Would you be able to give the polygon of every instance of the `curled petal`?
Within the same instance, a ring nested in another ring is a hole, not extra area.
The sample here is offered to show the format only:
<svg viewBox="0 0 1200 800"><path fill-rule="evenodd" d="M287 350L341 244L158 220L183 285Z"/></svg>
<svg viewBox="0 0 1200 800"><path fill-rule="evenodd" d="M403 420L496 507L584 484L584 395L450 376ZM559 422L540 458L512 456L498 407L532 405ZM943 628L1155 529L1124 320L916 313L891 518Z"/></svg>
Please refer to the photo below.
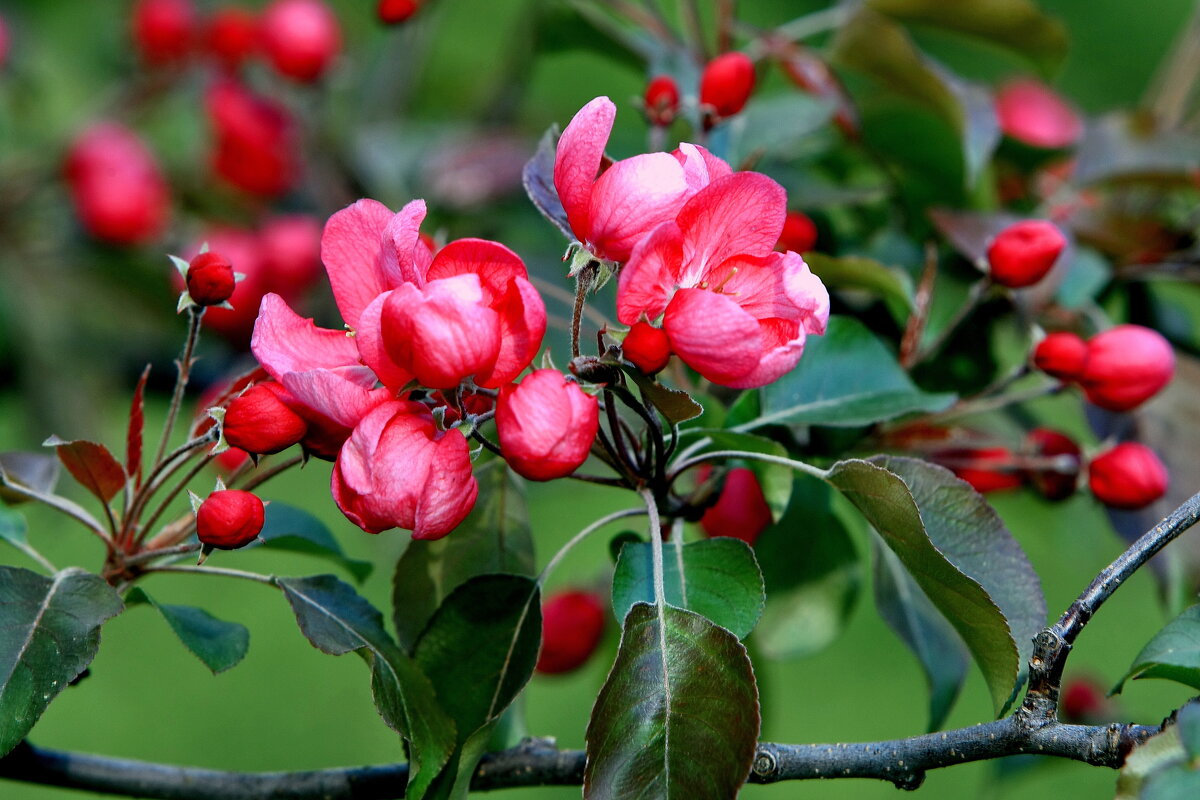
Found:
<svg viewBox="0 0 1200 800"><path fill-rule="evenodd" d="M299 317L277 294L267 294L262 301L251 344L252 352L267 372L278 381L284 374L319 369L338 369L345 380L366 388L374 386L376 378L369 368L360 365L358 348L354 340L343 331L318 328L311 319Z"/></svg>
<svg viewBox="0 0 1200 800"><path fill-rule="evenodd" d="M795 322L776 319L760 320L762 352L758 365L750 372L725 384L732 388L755 388L767 385L791 371L797 364L803 352L806 339L806 331Z"/></svg>
<svg viewBox="0 0 1200 800"><path fill-rule="evenodd" d="M394 215L386 206L374 200L362 199L332 215L326 224L321 241L321 257L328 273L337 305L345 322L356 329L361 312L377 295L390 288L384 268L383 235Z"/></svg>
<svg viewBox="0 0 1200 800"><path fill-rule="evenodd" d="M714 155L705 148L689 143L681 143L679 147L673 154L684 168L685 179L690 193L694 193L715 180L732 174L732 169L725 161Z"/></svg>
<svg viewBox="0 0 1200 800"><path fill-rule="evenodd" d="M382 312L387 299L391 294L390 290L378 296L362 313L355 338L362 361L373 370L383 384L394 392L399 391L413 379L413 375L393 360L388 354L382 334Z"/></svg>
<svg viewBox="0 0 1200 800"><path fill-rule="evenodd" d="M429 247L420 239L419 228L426 215L426 203L419 199L408 203L389 220L383 235L384 246L382 261L386 288L393 288L404 282L412 283L419 287L424 285L432 257Z"/></svg>
<svg viewBox="0 0 1200 800"><path fill-rule="evenodd" d="M615 163L596 180L591 194L587 240L596 255L614 261L627 261L635 245L660 224L674 219L689 194L682 165L669 153L652 153L635 156Z"/></svg>
<svg viewBox="0 0 1200 800"><path fill-rule="evenodd" d="M557 145L554 170L554 183L573 232L582 241L586 240L589 228L589 201L615 117L616 107L609 98L601 96L594 99L577 112L560 137Z"/></svg>
<svg viewBox="0 0 1200 800"><path fill-rule="evenodd" d="M740 172L716 180L694 195L681 209L676 220L684 236L684 261L687 266L682 285L695 285L711 264L719 264L738 254L765 256L771 252L779 238L786 214L786 193L779 184L762 174L750 172Z"/></svg>
<svg viewBox="0 0 1200 800"><path fill-rule="evenodd" d="M789 299L799 311L802 326L807 333L821 335L825 333L830 311L830 303L828 291L819 277L812 273L809 267L798 254L789 252L784 254L784 288Z"/></svg>
<svg viewBox="0 0 1200 800"><path fill-rule="evenodd" d="M532 284L522 276L510 281L507 292L492 306L499 312L499 346L495 362L492 369L476 375L476 384L486 388L498 388L516 378L532 361L540 348L547 322L544 302Z"/></svg>
<svg viewBox="0 0 1200 800"><path fill-rule="evenodd" d="M672 350L690 366L706 378L721 385L729 385L756 369L762 356L764 348L759 322L740 307L728 296L699 289L685 288L676 292L664 314L663 327L669 338Z"/></svg>
<svg viewBox="0 0 1200 800"><path fill-rule="evenodd" d="M665 310L679 281L679 270L681 265L683 249L682 233L672 221L658 227L636 247L620 274L618 285L617 311L619 321L630 326L644 316L651 320L657 319Z"/></svg>

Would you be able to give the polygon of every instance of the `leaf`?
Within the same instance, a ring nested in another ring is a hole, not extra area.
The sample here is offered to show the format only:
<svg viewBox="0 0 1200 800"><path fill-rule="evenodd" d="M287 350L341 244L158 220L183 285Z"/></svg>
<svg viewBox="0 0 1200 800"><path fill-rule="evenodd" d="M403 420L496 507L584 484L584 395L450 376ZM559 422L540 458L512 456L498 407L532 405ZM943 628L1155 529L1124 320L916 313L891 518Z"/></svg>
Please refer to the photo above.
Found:
<svg viewBox="0 0 1200 800"><path fill-rule="evenodd" d="M800 424L842 426L860 426L891 419L916 411L937 411L947 408L955 399L954 394L928 394L915 386L888 349L858 321L850 317L836 316L830 318L825 336L808 338L805 355L794 370L760 391L762 414L757 419L739 426L740 431L772 424Z"/></svg>
<svg viewBox="0 0 1200 800"><path fill-rule="evenodd" d="M1073 183L1082 186L1116 178L1146 178L1163 177L1180 180L1190 180L1190 176L1200 165L1200 139L1194 134L1179 131L1157 130L1149 117L1118 112L1104 116L1088 125L1077 152Z"/></svg>
<svg viewBox="0 0 1200 800"><path fill-rule="evenodd" d="M1108 262L1099 252L1088 247L1076 244L1073 250L1073 256L1066 271L1062 283L1056 288L1055 297L1061 307L1073 310L1080 310L1093 303L1112 278L1112 269Z"/></svg>
<svg viewBox="0 0 1200 800"><path fill-rule="evenodd" d="M475 470L480 490L475 508L451 536L436 540L412 540L398 560L393 583L393 619L401 646L411 651L425 626L442 602L457 587L477 575L496 573L532 575L534 571L533 546L522 482L507 469L503 460L496 459Z"/></svg>
<svg viewBox="0 0 1200 800"><path fill-rule="evenodd" d="M28 544L27 533L27 524L24 517L19 513L0 507L0 539L8 542L15 547L25 551Z"/></svg>
<svg viewBox="0 0 1200 800"><path fill-rule="evenodd" d="M553 126L543 134L535 153L524 166L522 173L522 183L529 198L535 207L570 241L574 241L575 237L556 189L553 179L557 140L559 135L557 126Z"/></svg>
<svg viewBox="0 0 1200 800"><path fill-rule="evenodd" d="M753 459L746 459L746 466L753 471L769 507L774 521L779 522L788 506L793 486L793 470L784 465ZM778 442L758 435L717 430L698 430L694 432L710 438L711 444L701 449L700 453L712 450L733 450L770 455L786 458L788 453L785 447Z"/></svg>
<svg viewBox="0 0 1200 800"><path fill-rule="evenodd" d="M653 405L671 424L678 424L700 416L705 409L686 392L666 387L635 369L626 369L627 374L633 379L640 389L643 399Z"/></svg>
<svg viewBox="0 0 1200 800"><path fill-rule="evenodd" d="M834 101L806 93L791 92L753 100L728 125L733 146L729 162L736 166L758 156L767 155L785 159L794 158L801 154L806 140L831 121L838 107Z"/></svg>
<svg viewBox="0 0 1200 800"><path fill-rule="evenodd" d="M199 658L215 675L233 667L245 657L249 644L249 630L239 623L223 621L214 617L205 610L191 606L160 604L139 587L135 587L126 594L125 601L128 606L142 603L151 605L159 612L186 648Z"/></svg>
<svg viewBox="0 0 1200 800"><path fill-rule="evenodd" d="M56 485L59 473L59 462L55 457L42 453L12 451L0 453L0 501L13 505L29 501L29 497L11 490L5 484L9 482L26 487L43 494L50 494Z"/></svg>
<svg viewBox="0 0 1200 800"><path fill-rule="evenodd" d="M876 260L860 256L834 257L814 252L804 253L804 259L812 271L831 290L847 289L865 291L878 296L888 302L890 308L902 313L905 319L914 306L913 287L909 276L903 271L888 267Z"/></svg>
<svg viewBox="0 0 1200 800"><path fill-rule="evenodd" d="M1129 679L1160 678L1171 680L1200 690L1200 605L1188 607L1164 627L1151 639L1134 660L1129 670L1113 690L1114 694L1119 693Z"/></svg>
<svg viewBox="0 0 1200 800"><path fill-rule="evenodd" d="M816 653L834 641L845 625L857 596L862 579L858 554L846 528L830 508L831 489L823 483L806 476L797 476L794 480L791 502L783 519L776 525L768 527L755 543L755 553L763 573L767 602L754 636L756 647L769 658L796 658Z"/></svg>
<svg viewBox="0 0 1200 800"><path fill-rule="evenodd" d="M881 617L917 658L925 674L930 694L928 731L934 731L941 728L961 690L969 662L969 656L961 637L932 603L892 551L877 544L875 548L874 587L876 605Z"/></svg>
<svg viewBox="0 0 1200 800"><path fill-rule="evenodd" d="M1139 800L1146 796L1143 792L1150 779L1176 769L1186 760L1187 754L1182 744L1178 729L1174 726L1167 726L1160 732L1134 748L1126 758L1117 781L1115 800Z"/></svg>
<svg viewBox="0 0 1200 800"><path fill-rule="evenodd" d="M52 435L43 445L55 447L58 456L63 465L80 484L106 504L125 486L126 476L124 469L104 445L84 440L65 441Z"/></svg>
<svg viewBox="0 0 1200 800"><path fill-rule="evenodd" d="M1181 741L1189 757L1193 759L1200 757L1200 703L1192 702L1179 709L1176 715L1176 726L1179 732Z"/></svg>
<svg viewBox="0 0 1200 800"><path fill-rule="evenodd" d="M318 518L302 509L272 501L266 506L264 526L259 537L262 541L261 547L277 550L308 554L320 557L340 565L360 584L370 575L374 567L370 562L349 558L326 525Z"/></svg>
<svg viewBox="0 0 1200 800"><path fill-rule="evenodd" d="M739 539L721 537L679 545L664 545L663 575L667 602L673 606L700 614L740 639L745 637L754 627L762 612L765 600L762 575L750 547ZM653 603L654 597L651 543L629 543L622 548L613 576L613 607L618 619L624 619L636 603Z"/></svg>
<svg viewBox="0 0 1200 800"><path fill-rule="evenodd" d="M372 691L376 706L385 723L410 742L410 771L407 798L421 798L453 752L456 739L454 723L438 705L433 685L412 659L399 649L384 628L382 614L346 584L330 574L306 578L279 578L277 582L292 608L302 632L315 647L334 656L357 651L371 668Z"/></svg>
<svg viewBox="0 0 1200 800"><path fill-rule="evenodd" d="M961 211L942 208L934 208L929 211L929 217L939 232L953 245L957 252L968 260L978 264L986 264L986 252L991 240L1004 229L1019 221L1021 217L1008 212L984 212Z"/></svg>
<svg viewBox="0 0 1200 800"><path fill-rule="evenodd" d="M590 800L637 798L733 798L748 776L759 732L758 694L749 658L737 638L699 615L680 609L636 604L626 617L617 659L596 702L587 730L587 759L584 778L584 797Z"/></svg>
<svg viewBox="0 0 1200 800"><path fill-rule="evenodd" d="M8 753L23 739L53 699L88 666L98 650L101 624L122 611L121 600L114 590L99 577L76 568L66 569L49 578L21 568L0 566L0 756Z"/></svg>
<svg viewBox="0 0 1200 800"><path fill-rule="evenodd" d="M149 363L144 369L136 386L131 405L126 444L126 473L133 481L135 487L140 487L142 482L143 468L144 394L151 368Z"/></svg>
<svg viewBox="0 0 1200 800"><path fill-rule="evenodd" d="M930 599L963 638L985 676L997 713L1008 703L1032 648L1032 638L1045 622L1045 603L1038 578L1027 558L993 509L970 486L942 467L908 458L878 457L869 461L850 460L838 462L830 471L827 480L859 508Z"/></svg>

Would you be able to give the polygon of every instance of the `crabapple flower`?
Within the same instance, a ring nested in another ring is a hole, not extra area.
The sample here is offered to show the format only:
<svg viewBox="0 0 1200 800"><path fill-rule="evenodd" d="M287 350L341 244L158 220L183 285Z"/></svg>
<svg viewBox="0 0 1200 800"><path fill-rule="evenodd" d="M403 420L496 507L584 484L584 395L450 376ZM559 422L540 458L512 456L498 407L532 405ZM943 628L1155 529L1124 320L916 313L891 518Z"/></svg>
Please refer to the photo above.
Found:
<svg viewBox="0 0 1200 800"><path fill-rule="evenodd" d="M699 523L707 537L729 537L741 539L752 546L761 533L771 524L772 516L759 482L753 471L744 467L734 467L728 471L719 496L715 504L706 509ZM707 479L709 471L700 471L701 480Z"/></svg>
<svg viewBox="0 0 1200 800"><path fill-rule="evenodd" d="M1087 358L1088 346L1079 336L1070 332L1052 332L1039 342L1034 350L1032 359L1035 367L1053 377L1063 381L1077 381L1082 374Z"/></svg>
<svg viewBox="0 0 1200 800"><path fill-rule="evenodd" d="M526 376L519 385L510 384L501 388L497 401L495 418L500 446L506 460L518 474L532 480L545 481L569 475L585 461L598 431L599 420L598 401L560 373L550 369L539 369Z"/></svg>
<svg viewBox="0 0 1200 800"><path fill-rule="evenodd" d="M991 447L963 448L949 448L937 451L930 456L931 460L951 470L955 476L971 485L977 492L984 493L1019 488L1024 483L1024 477L1016 467L1016 455L1004 446Z"/></svg>
<svg viewBox="0 0 1200 800"><path fill-rule="evenodd" d="M187 291L195 303L202 306L218 305L227 301L233 294L236 284L236 277L231 263L228 258L214 251L205 251L191 259L186 276Z"/></svg>
<svg viewBox="0 0 1200 800"><path fill-rule="evenodd" d="M236 70L259 49L259 20L253 11L236 6L227 6L216 10L208 22L205 31L204 40L205 48L208 54L229 70Z"/></svg>
<svg viewBox="0 0 1200 800"><path fill-rule="evenodd" d="M807 335L824 333L829 313L829 293L797 253L773 251L784 224L787 198L782 187L762 174L746 172L724 176L698 191L682 208L675 219L659 226L638 246L620 275L617 303L618 319L629 326L641 320L660 323L674 353L708 380L737 389L764 386L791 370L801 357Z"/></svg>
<svg viewBox="0 0 1200 800"><path fill-rule="evenodd" d="M991 277L998 284L1011 288L1023 288L1039 282L1052 268L1068 243L1059 228L1052 223L1044 220L1023 220L1007 227L990 242L986 252Z"/></svg>
<svg viewBox="0 0 1200 800"><path fill-rule="evenodd" d="M117 123L101 122L84 131L72 144L66 160L65 172L77 214L86 231L95 238L122 245L136 245L156 238L166 225L170 210L169 189L153 153L134 132Z"/></svg>
<svg viewBox="0 0 1200 800"><path fill-rule="evenodd" d="M678 87L674 79L668 75L658 75L649 82L644 93L644 110L650 123L659 126L669 126L679 112L680 96Z"/></svg>
<svg viewBox="0 0 1200 800"><path fill-rule="evenodd" d="M702 107L706 107L718 118L725 118L735 115L744 108L754 88L755 82L755 72L753 62L746 54L739 52L729 52L716 57L707 64L701 76L699 100Z"/></svg>
<svg viewBox="0 0 1200 800"><path fill-rule="evenodd" d="M222 432L228 444L250 453L263 454L277 453L301 441L308 430L308 425L302 417L290 408L284 398L286 391L276 382L268 381L255 385L233 400L227 408L222 426Z"/></svg>
<svg viewBox="0 0 1200 800"><path fill-rule="evenodd" d="M995 109L1001 130L1005 135L1033 147L1055 149L1068 147L1076 143L1083 135L1083 125L1077 113L1056 93L1036 80L1023 79L1009 82L998 90L995 102Z"/></svg>
<svg viewBox="0 0 1200 800"><path fill-rule="evenodd" d="M390 401L377 407L361 420L342 449L334 468L331 487L335 502L349 519L370 534L396 527L410 529L415 539L435 539L444 536L456 527L472 509L478 493L466 440L460 430L439 431L425 406L410 401Z"/></svg>
<svg viewBox="0 0 1200 800"><path fill-rule="evenodd" d="M1152 329L1132 324L1122 324L1096 335L1087 341L1087 359L1079 380L1088 400L1093 404L1112 411L1129 411L1158 393L1171 379L1174 373L1175 359L1171 345L1162 335Z"/></svg>
<svg viewBox="0 0 1200 800"><path fill-rule="evenodd" d="M668 337L662 330L644 321L638 321L632 325L622 344L622 354L645 374L652 375L662 370L668 363L671 355Z"/></svg>
<svg viewBox="0 0 1200 800"><path fill-rule="evenodd" d="M1160 498L1166 493L1169 482L1168 471L1156 454L1149 448L1137 442L1123 442L1095 457L1090 463L1088 469L1089 487L1096 498L1112 508L1131 510L1142 508Z"/></svg>
<svg viewBox="0 0 1200 800"><path fill-rule="evenodd" d="M270 99L260 96L244 85L232 79L217 81L205 92L205 107L214 132L215 149L211 156L214 173L230 184L256 196L271 197L284 193L296 182L300 169L294 121L286 107Z"/></svg>
<svg viewBox="0 0 1200 800"><path fill-rule="evenodd" d="M219 549L235 549L245 546L257 538L265 522L265 511L263 501L248 491L223 489L212 493L202 502L196 512L196 529L199 540L206 545Z"/></svg>
<svg viewBox="0 0 1200 800"><path fill-rule="evenodd" d="M789 250L802 254L812 250L817 242L819 234L816 224L809 216L799 211L789 211L786 216L782 232L776 246L776 250L785 251Z"/></svg>
<svg viewBox="0 0 1200 800"><path fill-rule="evenodd" d="M1035 455L1042 458L1055 458L1059 463L1057 469L1043 468L1029 470L1027 476L1031 484L1042 496L1051 501L1061 501L1074 494L1077 486L1081 462L1081 449L1071 438L1060 432L1045 428L1035 428L1026 435L1026 442Z"/></svg>
<svg viewBox="0 0 1200 800"><path fill-rule="evenodd" d="M139 0L134 7L131 15L133 39L141 57L147 63L153 65L163 65L181 61L187 57L197 36L199 25L198 15L191 0Z"/></svg>

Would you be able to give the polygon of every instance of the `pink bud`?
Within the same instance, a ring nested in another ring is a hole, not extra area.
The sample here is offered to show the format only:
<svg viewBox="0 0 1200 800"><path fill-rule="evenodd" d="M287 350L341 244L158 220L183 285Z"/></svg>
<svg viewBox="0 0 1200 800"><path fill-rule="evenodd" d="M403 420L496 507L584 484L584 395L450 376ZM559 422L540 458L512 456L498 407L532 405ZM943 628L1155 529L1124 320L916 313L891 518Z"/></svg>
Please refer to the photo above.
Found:
<svg viewBox="0 0 1200 800"><path fill-rule="evenodd" d="M148 64L161 65L182 61L188 56L196 38L198 26L198 17L191 0L138 0L133 10L132 17L134 42L142 57Z"/></svg>
<svg viewBox="0 0 1200 800"><path fill-rule="evenodd" d="M1054 332L1047 335L1035 348L1033 355L1033 363L1036 368L1059 380L1071 382L1078 380L1082 375L1087 357L1088 346L1079 336L1069 332Z"/></svg>
<svg viewBox="0 0 1200 800"><path fill-rule="evenodd" d="M598 400L585 392L575 383L554 370L540 369L531 373L519 384L509 384L501 388L497 402L495 418L501 449L507 462L519 474L531 480L544 481L569 475L585 461L598 431L599 421Z"/></svg>
<svg viewBox="0 0 1200 800"><path fill-rule="evenodd" d="M644 96L644 105L648 120L654 125L669 126L679 111L680 94L678 87L673 78L667 75L660 75L655 77L648 83Z"/></svg>
<svg viewBox="0 0 1200 800"><path fill-rule="evenodd" d="M583 665L596 649L602 636L606 618L605 605L595 593L580 591L562 591L547 598L542 609L542 645L535 668L538 672L546 674L559 674L572 671Z"/></svg>
<svg viewBox="0 0 1200 800"><path fill-rule="evenodd" d="M699 524L708 537L731 537L740 539L752 545L761 533L772 522L772 516L757 478L752 470L744 467L736 467L729 470L717 502L706 510Z"/></svg>
<svg viewBox="0 0 1200 800"><path fill-rule="evenodd" d="M205 43L208 53L224 65L227 69L235 70L259 48L259 23L254 13L246 9L234 6L217 9L210 20L206 30Z"/></svg>
<svg viewBox="0 0 1200 800"><path fill-rule="evenodd" d="M789 211L785 217L783 229L775 249L781 251L790 251L802 254L812 250L817 241L818 235L817 227L811 218L799 211Z"/></svg>
<svg viewBox="0 0 1200 800"><path fill-rule="evenodd" d="M1059 95L1035 80L1025 79L1011 82L1001 87L996 96L995 108L1001 129L1007 136L1034 147L1056 149L1070 146L1078 141L1083 132L1083 126L1076 112L1065 103Z"/></svg>
<svg viewBox="0 0 1200 800"><path fill-rule="evenodd" d="M1088 400L1093 404L1112 411L1127 411L1136 407L1160 391L1173 377L1175 362L1174 354L1170 344L1161 334L1149 328L1124 323L1093 337L1087 342L1087 361L1080 379Z"/></svg>
<svg viewBox="0 0 1200 800"><path fill-rule="evenodd" d="M200 506L196 514L197 535L202 543L218 549L237 549L250 543L260 534L265 521L265 511L263 502L252 493L239 490L220 490L212 493Z"/></svg>
<svg viewBox="0 0 1200 800"><path fill-rule="evenodd" d="M228 183L254 195L272 197L287 191L296 181L299 171L299 157L296 151L293 120L287 109L278 103L258 95L245 86L233 80L222 80L210 87L205 94L205 106L215 134L215 150L212 155L213 170Z"/></svg>
<svg viewBox="0 0 1200 800"><path fill-rule="evenodd" d="M93 237L116 244L131 245L143 243L157 237L165 226L169 211L168 187L151 152L135 133L116 123L100 123L87 130L74 141L68 154L65 170L76 211L84 227Z"/></svg>
<svg viewBox="0 0 1200 800"><path fill-rule="evenodd" d="M1075 491L1078 480L1081 452L1077 444L1069 437L1059 432L1044 428L1035 428L1028 433L1026 440L1035 456L1041 458L1056 458L1063 462L1060 469L1037 469L1029 470L1027 475L1034 488L1047 499L1051 501L1059 501L1071 496Z"/></svg>
<svg viewBox="0 0 1200 800"><path fill-rule="evenodd" d="M671 354L669 340L665 332L644 321L638 321L632 325L622 344L623 355L645 374L652 375L662 370L668 364Z"/></svg>
<svg viewBox="0 0 1200 800"><path fill-rule="evenodd" d="M1027 287L1040 281L1051 269L1066 245L1066 239L1055 225L1043 220L1027 220L1013 224L1002 231L988 245L987 254L991 277L996 283L1011 288Z"/></svg>
<svg viewBox="0 0 1200 800"><path fill-rule="evenodd" d="M279 452L299 442L308 431L308 426L304 419L289 407L282 397L286 392L279 384L272 381L256 385L233 400L229 405L224 418L223 431L226 441L232 446L255 454L269 454Z"/></svg>
<svg viewBox="0 0 1200 800"><path fill-rule="evenodd" d="M263 259L264 281L267 290L279 294L286 299L295 298L316 283L323 275L320 258L321 224L315 217L303 214L293 214L268 218L259 232L259 245Z"/></svg>
<svg viewBox="0 0 1200 800"><path fill-rule="evenodd" d="M218 305L228 300L233 294L236 284L235 276L230 261L222 255L212 251L208 251L198 255L190 261L186 279L188 293L194 302L201 306Z"/></svg>
<svg viewBox="0 0 1200 800"><path fill-rule="evenodd" d="M722 118L735 115L744 108L754 88L755 82L754 62L742 52L730 52L717 57L708 63L701 76L700 91L700 105L709 107L717 117Z"/></svg>
<svg viewBox="0 0 1200 800"><path fill-rule="evenodd" d="M264 10L261 28L264 49L273 66L281 74L302 82L311 82L321 77L341 49L341 35L336 16L323 0L276 0Z"/></svg>
<svg viewBox="0 0 1200 800"><path fill-rule="evenodd" d="M3 69L7 63L10 49L10 36L8 27L3 17L0 17L0 69Z"/></svg>
<svg viewBox="0 0 1200 800"><path fill-rule="evenodd" d="M377 15L381 22L390 25L398 24L406 21L418 11L420 7L418 0L379 0L377 7Z"/></svg>
<svg viewBox="0 0 1200 800"><path fill-rule="evenodd" d="M1124 442L1094 458L1089 465L1089 486L1096 498L1112 508L1128 510L1139 509L1162 497L1166 492L1170 480L1166 468L1154 452L1144 445L1134 442Z"/></svg>

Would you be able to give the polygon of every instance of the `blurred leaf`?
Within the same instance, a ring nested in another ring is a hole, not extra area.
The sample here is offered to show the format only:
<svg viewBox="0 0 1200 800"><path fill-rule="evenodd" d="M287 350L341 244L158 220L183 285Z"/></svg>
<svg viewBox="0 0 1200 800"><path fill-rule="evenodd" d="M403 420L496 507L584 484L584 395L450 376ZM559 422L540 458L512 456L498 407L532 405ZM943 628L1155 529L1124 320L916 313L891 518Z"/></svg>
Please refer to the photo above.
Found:
<svg viewBox="0 0 1200 800"><path fill-rule="evenodd" d="M1068 41L1066 29L1061 22L1045 14L1031 0L956 0L952 3L935 0L866 0L871 8L894 18L909 22L916 22L972 35L1012 49L1028 57L1046 70L1056 67L1066 55Z"/></svg>
<svg viewBox="0 0 1200 800"><path fill-rule="evenodd" d="M739 428L760 416L761 412L760 395L758 389L750 389L741 393L729 408L725 416L723 427L732 428Z"/></svg>
<svg viewBox="0 0 1200 800"><path fill-rule="evenodd" d="M624 800L628 798L733 798L749 774L759 731L758 694L749 658L737 638L699 615L676 608L636 604L626 618L616 662L596 702L587 731L587 754L583 796L589 800Z"/></svg>
<svg viewBox="0 0 1200 800"><path fill-rule="evenodd" d="M456 740L454 721L439 706L433 685L416 663L398 648L384 628L382 614L349 586L330 574L306 578L279 578L277 582L292 608L302 632L313 646L333 656L356 651L371 668L372 692L376 706L385 723L410 743L410 771L406 797L421 798L452 754Z"/></svg>
<svg viewBox="0 0 1200 800"><path fill-rule="evenodd" d="M556 125L543 134L534 156L526 163L522 173L522 183L529 198L535 207L570 241L574 241L575 237L556 189L553 178L557 137L559 136Z"/></svg>
<svg viewBox="0 0 1200 800"><path fill-rule="evenodd" d="M1073 182L1082 186L1113 178L1162 177L1190 182L1192 173L1200 166L1200 137L1179 131L1158 131L1147 118L1118 112L1093 121L1087 128L1077 151Z"/></svg>
<svg viewBox="0 0 1200 800"><path fill-rule="evenodd" d="M914 307L912 282L907 273L887 266L873 259L857 256L850 256L838 258L814 252L804 254L804 259L811 269L831 291L843 289L865 291L875 295L886 301L899 322L903 322Z"/></svg>
<svg viewBox="0 0 1200 800"><path fill-rule="evenodd" d="M1200 703L1191 702L1179 710L1176 715L1176 726L1179 732L1181 741L1189 757L1194 759L1200 756Z"/></svg>
<svg viewBox="0 0 1200 800"><path fill-rule="evenodd" d="M682 390L670 389L635 369L625 369L626 373L631 377L638 386L644 399L656 408L671 424L678 424L695 418L701 415L705 409L690 395Z"/></svg>
<svg viewBox="0 0 1200 800"><path fill-rule="evenodd" d="M273 501L266 506L264 526L260 534L261 546L270 549L314 555L342 566L360 585L370 574L374 567L370 562L349 558L326 525L317 517L299 508Z"/></svg>
<svg viewBox="0 0 1200 800"><path fill-rule="evenodd" d="M752 422L743 424L743 429L772 424L801 424L843 426L860 426L894 418L916 411L939 411L949 406L956 397L952 394L929 394L916 387L891 353L863 324L851 317L835 316L830 318L826 334L807 339L805 354L797 367L774 383L760 390L762 415Z"/></svg>
<svg viewBox="0 0 1200 800"><path fill-rule="evenodd" d="M1162 678L1182 683L1196 689L1200 689L1200 605L1187 608L1157 633L1135 658L1130 668L1113 690L1114 695L1122 690L1127 679Z"/></svg>
<svg viewBox="0 0 1200 800"><path fill-rule="evenodd" d="M8 753L22 740L54 698L87 667L94 657L99 645L101 624L122 611L122 600L102 578L76 568L66 569L49 578L21 568L0 566L0 756Z"/></svg>
<svg viewBox="0 0 1200 800"><path fill-rule="evenodd" d="M401 646L411 651L425 626L446 597L457 587L477 575L500 573L532 575L534 571L533 546L522 482L507 469L503 460L496 459L475 470L480 490L475 508L451 536L436 540L412 540L397 562L393 585L393 619Z"/></svg>
<svg viewBox="0 0 1200 800"><path fill-rule="evenodd" d="M1175 726L1170 726L1134 748L1126 758L1119 775L1114 800L1140 800L1148 795L1143 793L1150 779L1177 767L1185 761L1187 754L1180 740L1179 732ZM1190 799L1195 794L1184 797Z"/></svg>
<svg viewBox="0 0 1200 800"><path fill-rule="evenodd" d="M62 464L81 485L105 503L112 499L125 485L126 478L125 471L117 460L104 445L84 440L66 441L52 435L43 445L54 447Z"/></svg>
<svg viewBox="0 0 1200 800"><path fill-rule="evenodd" d="M857 596L861 582L860 560L847 530L830 507L831 491L827 485L806 476L797 476L788 510L779 524L767 527L755 543L754 550L762 569L767 601L753 640L766 656L773 658L798 658L820 651L833 642L843 629Z"/></svg>
<svg viewBox="0 0 1200 800"><path fill-rule="evenodd" d="M667 603L699 614L743 639L754 627L763 611L764 598L763 579L753 552L745 542L731 537L719 537L681 545L665 544L663 574ZM652 545L648 543L629 543L622 548L613 577L613 608L618 619L624 619L636 603L654 603Z"/></svg>
<svg viewBox="0 0 1200 800"><path fill-rule="evenodd" d="M51 494L57 483L59 472L59 462L55 457L42 453L12 451L0 453L0 500L11 505L26 502L31 499L4 486L5 482L12 482L43 494Z"/></svg>
<svg viewBox="0 0 1200 800"><path fill-rule="evenodd" d="M1200 796L1200 772L1181 764L1164 770L1151 776L1141 791L1140 800L1193 800Z"/></svg>
<svg viewBox="0 0 1200 800"><path fill-rule="evenodd" d="M18 548L24 551L28 544L27 533L27 524L24 516L19 513L0 506L0 538Z"/></svg>
<svg viewBox="0 0 1200 800"><path fill-rule="evenodd" d="M765 155L786 159L795 157L797 149L814 133L826 125L833 117L838 107L834 102L805 93L792 92L753 99L728 125L732 144L730 163L736 166L745 163L750 159Z"/></svg>
<svg viewBox="0 0 1200 800"><path fill-rule="evenodd" d="M189 606L160 604L139 587L134 587L124 596L127 606L138 604L149 604L159 612L183 644L216 675L234 666L245 657L249 644L249 630L241 624L219 620L203 609Z"/></svg>
<svg viewBox="0 0 1200 800"><path fill-rule="evenodd" d="M755 475L771 513L773 521L778 522L788 507L793 485L793 471L789 466L753 459L746 459L745 464ZM700 430L695 431L711 440L711 444L704 447L697 454L713 450L732 450L776 456L782 458L788 458L787 449L779 442L753 434L716 430Z"/></svg>
<svg viewBox="0 0 1200 800"><path fill-rule="evenodd" d="M1107 261L1096 251L1085 246L1075 245L1074 254L1065 273L1062 283L1058 286L1055 296L1060 305L1068 309L1080 309L1094 302L1100 293L1112 278L1112 270Z"/></svg>
<svg viewBox="0 0 1200 800"><path fill-rule="evenodd" d="M971 487L944 468L914 459L879 457L871 461L849 460L836 463L827 477L864 514L931 600L964 639L984 675L998 714L1010 699L1032 647L1032 638L1045 622L1045 602L1037 576L1027 558L993 509Z"/></svg>
<svg viewBox="0 0 1200 800"><path fill-rule="evenodd" d="M947 620L931 602L891 549L876 545L875 549L874 584L875 602L881 617L917 658L924 672L930 690L929 732L941 728L962 688L970 658L961 638Z"/></svg>
<svg viewBox="0 0 1200 800"><path fill-rule="evenodd" d="M986 251L991 240L1004 229L1020 220L1019 216L1006 212L986 212L960 211L941 208L934 208L929 211L929 217L939 231L965 259L977 264L986 264Z"/></svg>
<svg viewBox="0 0 1200 800"><path fill-rule="evenodd" d="M135 487L140 487L142 482L143 466L144 402L144 392L152 367L148 364L144 369L136 386L132 401L126 441L126 473L132 480Z"/></svg>

